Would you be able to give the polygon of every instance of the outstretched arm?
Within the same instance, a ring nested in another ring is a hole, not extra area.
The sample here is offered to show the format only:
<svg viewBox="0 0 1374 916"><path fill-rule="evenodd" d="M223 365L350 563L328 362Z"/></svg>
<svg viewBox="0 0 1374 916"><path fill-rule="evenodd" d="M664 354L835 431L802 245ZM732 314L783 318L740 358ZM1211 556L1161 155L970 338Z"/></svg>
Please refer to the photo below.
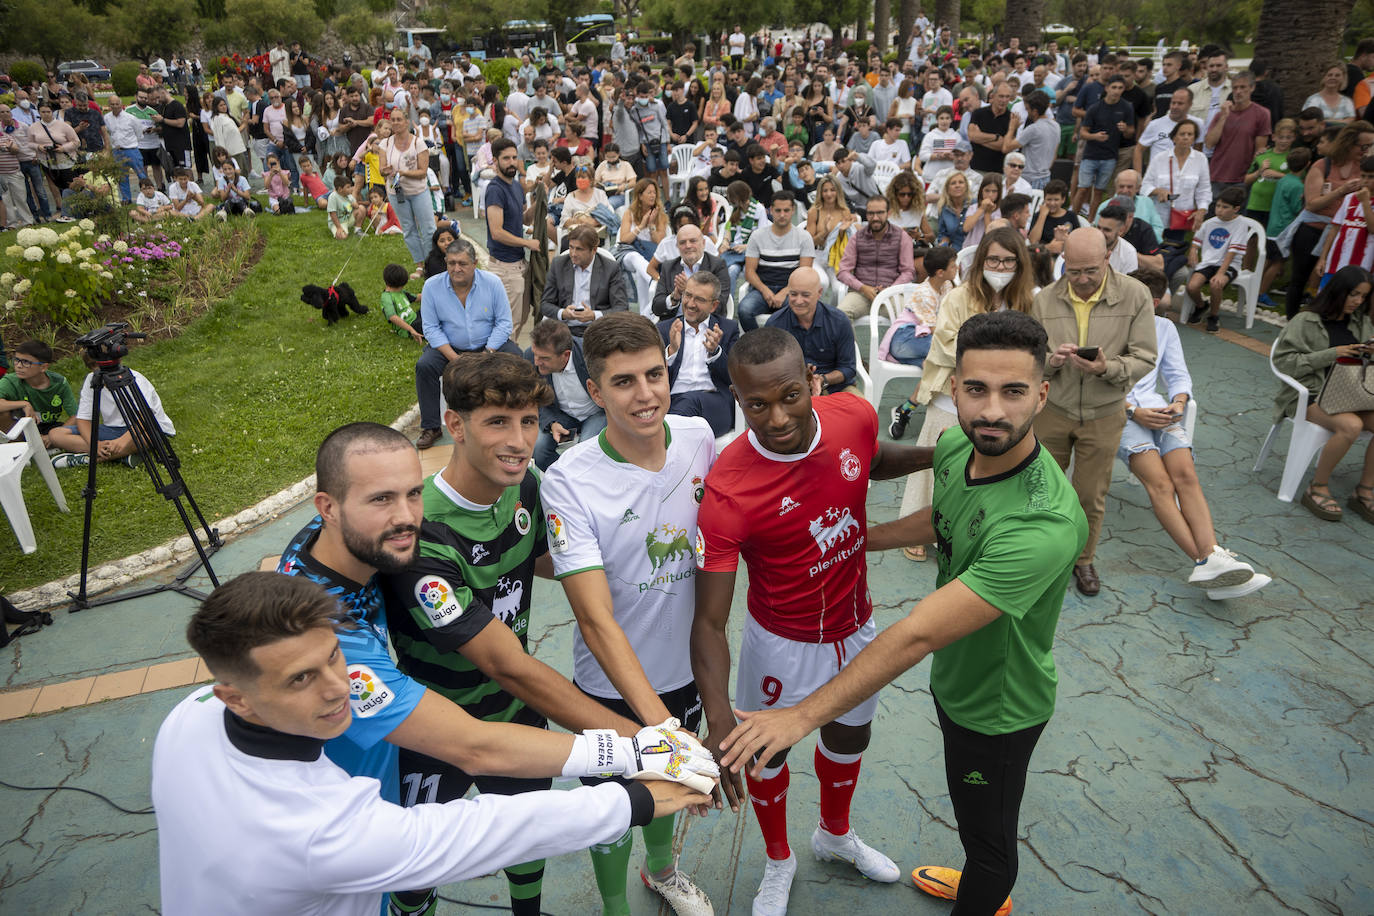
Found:
<svg viewBox="0 0 1374 916"><path fill-rule="evenodd" d="M731 665L731 657L726 629L730 612L736 577L735 571L713 572L698 570L696 574L695 613L691 634L691 656L693 673L702 702L708 730L705 745L719 759L721 742L736 726L730 701L728 682ZM743 783L738 773L723 774L722 783L726 799L733 811L738 811L744 796Z"/></svg>

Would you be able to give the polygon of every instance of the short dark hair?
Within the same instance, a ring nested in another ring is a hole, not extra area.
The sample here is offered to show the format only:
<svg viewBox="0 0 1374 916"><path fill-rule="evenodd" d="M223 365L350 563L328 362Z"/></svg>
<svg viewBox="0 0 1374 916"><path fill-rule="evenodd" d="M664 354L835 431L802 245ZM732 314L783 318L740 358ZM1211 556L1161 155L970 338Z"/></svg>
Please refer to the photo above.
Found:
<svg viewBox="0 0 1374 916"><path fill-rule="evenodd" d="M1312 106L1301 110L1298 116L1299 120L1312 121L1325 121L1324 113L1320 107Z"/></svg>
<svg viewBox="0 0 1374 916"><path fill-rule="evenodd" d="M1040 89L1036 89L1027 96L1025 103L1026 107L1040 115L1044 115L1048 110L1050 103L1049 95Z"/></svg>
<svg viewBox="0 0 1374 916"><path fill-rule="evenodd" d="M35 339L29 339L18 344L15 348L15 354L28 356L41 363L51 363L53 359L53 353L51 347L43 341Z"/></svg>
<svg viewBox="0 0 1374 916"><path fill-rule="evenodd" d="M738 338L728 355L728 368L732 377L736 367L763 365L785 357L795 358L800 366L805 366L805 357L797 340L789 333L779 328L765 326L747 332Z"/></svg>
<svg viewBox="0 0 1374 916"><path fill-rule="evenodd" d="M443 389L448 407L461 415L469 415L479 407L521 408L531 406L546 406L554 401L553 389L541 379L530 362L513 354L498 351L463 354L448 363L443 372Z"/></svg>
<svg viewBox="0 0 1374 916"><path fill-rule="evenodd" d="M957 258L957 252L951 247L942 245L926 249L923 258L923 262L927 275L945 269Z"/></svg>
<svg viewBox="0 0 1374 916"><path fill-rule="evenodd" d="M663 351L662 339L654 323L642 316L634 313L617 311L594 322L586 331L583 338L583 350L590 377L599 383L605 368L605 361L611 355L617 353L635 353L650 349L662 355Z"/></svg>
<svg viewBox="0 0 1374 916"><path fill-rule="evenodd" d="M1099 219L1104 218L1112 219L1124 223L1131 214L1123 207L1114 203L1110 203L1103 207L1098 215Z"/></svg>
<svg viewBox="0 0 1374 916"><path fill-rule="evenodd" d="M1312 154L1310 149L1304 146L1296 146L1289 151L1286 161L1290 174L1296 174L1302 172L1310 163L1312 158Z"/></svg>
<svg viewBox="0 0 1374 916"><path fill-rule="evenodd" d="M223 683L238 679L256 679L262 672L250 654L254 649L319 628L337 628L346 624L346 614L336 597L308 578L271 572L253 571L241 575L217 588L204 600L186 626L186 639L192 649L199 654L216 679Z"/></svg>
<svg viewBox="0 0 1374 916"><path fill-rule="evenodd" d="M1125 81L1123 76L1119 73L1115 73L1109 77L1104 85L1109 86L1114 83L1124 83Z"/></svg>
<svg viewBox="0 0 1374 916"><path fill-rule="evenodd" d="M573 345L573 336L570 329L564 322L554 319L545 319L534 326L531 336L532 346L540 349L557 353L562 353L571 349Z"/></svg>
<svg viewBox="0 0 1374 916"><path fill-rule="evenodd" d="M385 266L383 270L383 278L384 282L388 287L399 288L404 287L408 280L408 273L404 267L398 264L390 263Z"/></svg>
<svg viewBox="0 0 1374 916"><path fill-rule="evenodd" d="M1141 267L1128 275L1146 286L1153 298L1161 298L1168 289L1168 280L1162 270L1149 267Z"/></svg>
<svg viewBox="0 0 1374 916"><path fill-rule="evenodd" d="M766 151L759 143L749 143L744 150L744 157L750 159L768 156Z"/></svg>
<svg viewBox="0 0 1374 916"><path fill-rule="evenodd" d="M515 149L517 145L508 138L502 137L491 142L491 152L494 159L507 149Z"/></svg>
<svg viewBox="0 0 1374 916"><path fill-rule="evenodd" d="M718 303L721 295L721 284L719 278L709 270L699 270L687 278L686 282L709 288L709 298Z"/></svg>
<svg viewBox="0 0 1374 916"><path fill-rule="evenodd" d="M378 423L365 421L347 424L332 431L323 441L318 449L315 464L317 492L325 493L337 499L343 499L351 482L345 468L347 457L354 452L386 451L413 448L412 444L401 432Z"/></svg>
<svg viewBox="0 0 1374 916"><path fill-rule="evenodd" d="M1236 187L1228 187L1219 193L1216 197L1216 202L1224 202L1238 209L1243 208L1247 199L1247 193L1244 188Z"/></svg>
<svg viewBox="0 0 1374 916"><path fill-rule="evenodd" d="M1017 350L1029 353L1034 357L1037 369L1042 372L1046 360L1048 341L1047 333L1038 320L1023 312L1009 309L1005 311L975 314L965 321L958 331L956 349L956 368L960 363L965 352L972 350Z"/></svg>
<svg viewBox="0 0 1374 916"><path fill-rule="evenodd" d="M1068 194L1068 186L1066 182L1060 179L1052 179L1046 183L1043 192L1045 196L1053 194L1067 198Z"/></svg>
<svg viewBox="0 0 1374 916"><path fill-rule="evenodd" d="M999 209L1004 217L1017 212L1028 207L1031 201L1030 196L1022 193L1013 193L1004 198L1001 202Z"/></svg>
<svg viewBox="0 0 1374 916"><path fill-rule="evenodd" d="M565 163L572 163L572 153L567 147L554 147L551 151L551 159L558 162Z"/></svg>
<svg viewBox="0 0 1374 916"><path fill-rule="evenodd" d="M788 191L783 190L775 192L772 203L785 203L792 204L795 208L796 200L795 195Z"/></svg>

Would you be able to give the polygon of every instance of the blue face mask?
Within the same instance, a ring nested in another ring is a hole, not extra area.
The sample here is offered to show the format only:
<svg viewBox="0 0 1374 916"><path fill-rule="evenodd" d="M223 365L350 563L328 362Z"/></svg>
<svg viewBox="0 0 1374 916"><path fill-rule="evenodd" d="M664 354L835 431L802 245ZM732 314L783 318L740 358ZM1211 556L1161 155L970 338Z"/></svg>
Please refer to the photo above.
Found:
<svg viewBox="0 0 1374 916"><path fill-rule="evenodd" d="M640 97L636 99L636 104L641 107L645 107L648 106L651 100L646 97Z"/></svg>

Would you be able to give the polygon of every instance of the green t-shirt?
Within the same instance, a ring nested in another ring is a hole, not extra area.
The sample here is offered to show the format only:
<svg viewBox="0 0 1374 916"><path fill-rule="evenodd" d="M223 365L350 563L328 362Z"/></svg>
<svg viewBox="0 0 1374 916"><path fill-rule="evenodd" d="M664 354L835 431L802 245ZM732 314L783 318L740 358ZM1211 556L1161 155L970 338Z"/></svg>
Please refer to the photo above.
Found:
<svg viewBox="0 0 1374 916"><path fill-rule="evenodd" d="M386 290L381 295L381 307L384 315L388 322L388 327L401 337L410 337L409 331L394 324L389 320L394 316L398 316L408 324L414 326L418 316L409 299L404 291L394 291Z"/></svg>
<svg viewBox="0 0 1374 916"><path fill-rule="evenodd" d="M951 719L964 728L990 735L1011 733L1048 721L1054 710L1057 674L1051 652L1056 626L1074 563L1086 542L1088 526L1078 498L1049 452L1040 445L1020 467L996 477L969 481L966 474L974 449L961 428L955 426L942 435L936 449L933 471L935 476L932 519L937 538L938 588L956 579L1002 612L995 621L934 653L930 680L932 692Z"/></svg>
<svg viewBox="0 0 1374 916"><path fill-rule="evenodd" d="M1272 239L1283 232L1304 208L1304 179L1302 175L1290 173L1278 181L1272 199L1266 231L1267 238Z"/></svg>
<svg viewBox="0 0 1374 916"><path fill-rule="evenodd" d="M1281 179L1258 178L1252 185L1247 204L1247 209L1267 212L1271 209L1274 193ZM1255 157L1247 172L1256 172L1265 169L1274 169L1288 174L1287 153L1273 150L1268 150Z"/></svg>
<svg viewBox="0 0 1374 916"><path fill-rule="evenodd" d="M418 560L405 572L384 577L388 627L401 671L456 703L474 717L491 721L513 721L525 704L505 691L457 651L486 627L498 622L511 628L522 645L526 646L535 560L547 552L537 470L531 467L521 484L506 488L494 506L474 510L456 502L458 495L437 474L424 483L424 512ZM531 722L529 712L520 721Z"/></svg>
<svg viewBox="0 0 1374 916"><path fill-rule="evenodd" d="M0 378L0 400L13 401L27 401L38 416L38 425L41 432L46 433L68 417L74 415L78 402L64 376L53 371L47 371L48 385L43 389L34 388L12 372Z"/></svg>

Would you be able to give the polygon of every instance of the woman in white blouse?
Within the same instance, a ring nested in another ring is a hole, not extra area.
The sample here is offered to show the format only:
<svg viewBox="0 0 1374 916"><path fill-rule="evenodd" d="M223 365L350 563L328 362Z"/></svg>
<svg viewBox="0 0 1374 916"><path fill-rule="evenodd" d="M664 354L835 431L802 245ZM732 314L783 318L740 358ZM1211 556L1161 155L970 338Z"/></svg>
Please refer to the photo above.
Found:
<svg viewBox="0 0 1374 916"><path fill-rule="evenodd" d="M1176 254L1172 257L1166 254L1166 275L1170 276L1179 265L1179 257L1186 258L1187 250L1183 243L1186 233L1200 228L1212 199L1209 164L1205 156L1192 147L1197 140L1198 127L1191 119L1176 123L1169 135L1174 144L1173 152L1166 156L1152 156L1142 187L1142 193L1154 199L1164 230L1163 239ZM1177 220L1171 218L1174 210L1180 212Z"/></svg>
<svg viewBox="0 0 1374 916"><path fill-rule="evenodd" d="M1343 94L1347 78L1346 65L1341 62L1335 62L1326 69L1319 91L1309 96L1303 103L1303 108L1317 107L1321 109L1325 121L1329 124L1344 124L1354 120L1356 112L1352 100Z"/></svg>
<svg viewBox="0 0 1374 916"><path fill-rule="evenodd" d="M762 86L762 80L754 76L739 94L734 105L733 113L735 118L744 124L747 136L753 138L757 133L758 123L760 116L757 95Z"/></svg>

